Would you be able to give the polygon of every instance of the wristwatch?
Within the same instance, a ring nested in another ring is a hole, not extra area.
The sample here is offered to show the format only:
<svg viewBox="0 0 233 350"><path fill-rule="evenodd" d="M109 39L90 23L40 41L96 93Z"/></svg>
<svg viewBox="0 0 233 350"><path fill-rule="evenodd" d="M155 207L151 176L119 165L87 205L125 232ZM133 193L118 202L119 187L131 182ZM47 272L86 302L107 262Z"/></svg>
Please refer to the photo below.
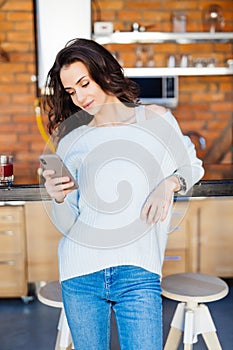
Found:
<svg viewBox="0 0 233 350"><path fill-rule="evenodd" d="M180 191L186 192L187 188L187 185L185 180L181 175L177 173L173 173L173 177L174 176L178 179L180 187L180 190L177 192L181 192Z"/></svg>

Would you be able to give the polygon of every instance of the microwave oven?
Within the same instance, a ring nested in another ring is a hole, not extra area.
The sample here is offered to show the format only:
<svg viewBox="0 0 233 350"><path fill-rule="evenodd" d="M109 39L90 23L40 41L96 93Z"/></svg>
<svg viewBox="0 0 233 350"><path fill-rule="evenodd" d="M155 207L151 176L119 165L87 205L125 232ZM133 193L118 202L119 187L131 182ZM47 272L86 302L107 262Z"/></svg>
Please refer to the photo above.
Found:
<svg viewBox="0 0 233 350"><path fill-rule="evenodd" d="M157 104L162 105L171 109L176 107L178 103L178 76L144 76L132 74L126 72L126 76L134 81L138 84L140 89L140 93L139 98L142 104Z"/></svg>

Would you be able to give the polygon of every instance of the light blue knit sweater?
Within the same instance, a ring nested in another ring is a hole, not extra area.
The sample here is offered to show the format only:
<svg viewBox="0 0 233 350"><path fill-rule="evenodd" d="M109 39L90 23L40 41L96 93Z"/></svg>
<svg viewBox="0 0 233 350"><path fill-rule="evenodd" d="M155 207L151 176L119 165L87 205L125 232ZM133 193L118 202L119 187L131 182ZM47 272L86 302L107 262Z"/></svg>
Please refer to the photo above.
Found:
<svg viewBox="0 0 233 350"><path fill-rule="evenodd" d="M95 272L108 267L122 265L135 265L161 275L163 261L172 210L171 206L166 220L150 226L140 219L140 213L143 205L149 193L165 178L176 172L186 179L187 187L187 192L203 175L202 161L197 158L194 147L189 138L183 135L173 115L168 111L162 115L156 115L149 107L141 106L136 108L136 124L97 127L83 126L73 130L60 141L57 151L78 182L80 188L74 191L66 197L64 202L60 204L53 202L53 220L55 225L64 235L59 244L59 265L61 281L71 278Z"/></svg>

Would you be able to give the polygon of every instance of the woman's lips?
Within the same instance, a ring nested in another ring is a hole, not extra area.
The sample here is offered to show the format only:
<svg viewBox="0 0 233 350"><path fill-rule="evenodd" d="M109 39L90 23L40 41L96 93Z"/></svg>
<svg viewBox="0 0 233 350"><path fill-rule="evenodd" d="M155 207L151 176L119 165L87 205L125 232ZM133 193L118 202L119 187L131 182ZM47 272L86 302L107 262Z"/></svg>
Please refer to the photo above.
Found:
<svg viewBox="0 0 233 350"><path fill-rule="evenodd" d="M88 102L87 104L83 105L84 110L85 109L89 109L93 103L93 101Z"/></svg>

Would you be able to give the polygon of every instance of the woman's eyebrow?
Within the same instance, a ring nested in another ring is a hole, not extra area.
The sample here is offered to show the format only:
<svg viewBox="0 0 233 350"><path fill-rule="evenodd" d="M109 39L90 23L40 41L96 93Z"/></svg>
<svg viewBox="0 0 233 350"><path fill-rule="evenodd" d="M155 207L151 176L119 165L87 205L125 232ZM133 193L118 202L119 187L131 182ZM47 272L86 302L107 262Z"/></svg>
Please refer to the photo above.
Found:
<svg viewBox="0 0 233 350"><path fill-rule="evenodd" d="M88 76L86 75L83 76L79 79L78 80L75 84L75 85L79 84L79 82L84 78ZM66 91L67 90L72 89L72 87L64 87Z"/></svg>

